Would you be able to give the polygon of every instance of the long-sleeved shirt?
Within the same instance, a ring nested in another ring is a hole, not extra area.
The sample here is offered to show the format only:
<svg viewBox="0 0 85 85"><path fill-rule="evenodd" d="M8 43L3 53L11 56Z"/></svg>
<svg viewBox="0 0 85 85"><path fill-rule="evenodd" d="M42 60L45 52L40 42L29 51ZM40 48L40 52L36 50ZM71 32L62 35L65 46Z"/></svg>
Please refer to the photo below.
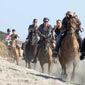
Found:
<svg viewBox="0 0 85 85"><path fill-rule="evenodd" d="M46 31L44 28L44 24L41 24L38 29L40 38L41 40L43 37L47 37L51 36L51 34L52 26L50 25L48 25L48 29Z"/></svg>
<svg viewBox="0 0 85 85"><path fill-rule="evenodd" d="M28 30L28 35L26 39L29 39L32 35L34 32L35 34L38 28L38 26L34 27L33 23L32 25L29 25Z"/></svg>

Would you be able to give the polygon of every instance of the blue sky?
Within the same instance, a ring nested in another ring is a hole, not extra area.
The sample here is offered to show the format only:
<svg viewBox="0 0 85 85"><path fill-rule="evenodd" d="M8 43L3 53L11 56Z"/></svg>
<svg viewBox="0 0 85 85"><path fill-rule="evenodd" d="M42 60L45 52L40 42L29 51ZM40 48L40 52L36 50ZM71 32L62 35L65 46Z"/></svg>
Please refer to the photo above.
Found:
<svg viewBox="0 0 85 85"><path fill-rule="evenodd" d="M13 29L12 28L16 29L17 33L20 35L20 39L23 40L25 40L26 36L27 36L28 28L29 25L33 23L32 22L33 18L37 18L39 23L38 24L40 25L42 23L43 17L48 17L50 20L49 24L50 23L53 27L54 25L56 20L59 19L63 19L63 18L65 15L66 11L71 10L71 11L75 11L79 17L82 23L82 26L84 29L85 25L85 14L84 9L85 1L83 0L0 0L0 30L6 32L7 27L8 28L9 28ZM85 32L83 32L82 35L82 37L85 37Z"/></svg>

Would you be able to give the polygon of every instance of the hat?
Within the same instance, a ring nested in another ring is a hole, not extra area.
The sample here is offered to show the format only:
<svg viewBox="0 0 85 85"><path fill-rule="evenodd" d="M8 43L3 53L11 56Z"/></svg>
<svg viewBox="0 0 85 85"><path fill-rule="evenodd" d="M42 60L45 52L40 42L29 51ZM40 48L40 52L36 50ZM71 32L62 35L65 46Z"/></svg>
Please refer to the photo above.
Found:
<svg viewBox="0 0 85 85"><path fill-rule="evenodd" d="M7 32L11 32L11 31L8 27Z"/></svg>
<svg viewBox="0 0 85 85"><path fill-rule="evenodd" d="M74 12L70 11L69 10L66 14L66 15L70 15L73 16L74 14Z"/></svg>
<svg viewBox="0 0 85 85"><path fill-rule="evenodd" d="M43 20L44 22L48 22L50 20L48 18L44 18Z"/></svg>
<svg viewBox="0 0 85 85"><path fill-rule="evenodd" d="M13 29L12 28L12 32L15 32L17 30Z"/></svg>

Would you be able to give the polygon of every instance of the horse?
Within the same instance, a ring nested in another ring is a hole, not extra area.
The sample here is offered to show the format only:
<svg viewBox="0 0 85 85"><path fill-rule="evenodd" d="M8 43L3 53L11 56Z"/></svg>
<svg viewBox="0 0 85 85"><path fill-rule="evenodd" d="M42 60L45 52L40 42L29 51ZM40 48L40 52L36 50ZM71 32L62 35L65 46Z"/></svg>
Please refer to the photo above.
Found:
<svg viewBox="0 0 85 85"><path fill-rule="evenodd" d="M83 60L85 57L85 38L84 38L82 43L81 52L80 60Z"/></svg>
<svg viewBox="0 0 85 85"><path fill-rule="evenodd" d="M44 72L44 64L47 63L48 63L48 73L50 73L50 68L53 62L52 49L50 45L50 40L48 38L44 38L41 42L41 44L38 50L38 52L37 56L39 60L41 66L42 72L43 74Z"/></svg>
<svg viewBox="0 0 85 85"><path fill-rule="evenodd" d="M25 41L24 52L25 57L26 67L31 68L31 62L34 58L34 53L37 46L38 38L36 31L34 34L33 32L30 36L29 34L29 39L26 43Z"/></svg>
<svg viewBox="0 0 85 85"><path fill-rule="evenodd" d="M68 27L67 30L68 30L66 35L63 40L61 44L61 46L59 50L58 57L59 55L59 60L61 65L62 71L61 77L66 79L68 77L67 68L67 66L68 68L71 63L73 64L73 68L72 72L71 79L74 79L75 73L75 71L80 59L79 56L79 45L75 34L76 26L77 22L75 18L71 18L69 19L67 25L68 23Z"/></svg>
<svg viewBox="0 0 85 85"><path fill-rule="evenodd" d="M17 63L17 65L19 65L20 59L19 60L20 55L19 52L19 48L17 46L17 41L15 40L11 40L10 43L11 43L10 45L8 41L8 54L9 54L12 59L13 57L13 61L16 61Z"/></svg>

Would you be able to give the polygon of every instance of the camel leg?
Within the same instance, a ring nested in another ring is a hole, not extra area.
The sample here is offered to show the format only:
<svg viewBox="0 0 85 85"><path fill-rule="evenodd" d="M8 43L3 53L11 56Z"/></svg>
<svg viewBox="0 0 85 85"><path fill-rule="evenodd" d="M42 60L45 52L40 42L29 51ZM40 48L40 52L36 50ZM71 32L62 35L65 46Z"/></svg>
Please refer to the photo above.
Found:
<svg viewBox="0 0 85 85"><path fill-rule="evenodd" d="M51 68L50 70L51 65L52 64L48 63L48 74L50 74L50 72Z"/></svg>
<svg viewBox="0 0 85 85"><path fill-rule="evenodd" d="M12 53L13 63L15 63L16 59L15 51L13 49L12 51L13 55Z"/></svg>
<svg viewBox="0 0 85 85"><path fill-rule="evenodd" d="M65 65L62 65L62 76L61 74L62 78L66 79L67 77L66 67L66 63Z"/></svg>
<svg viewBox="0 0 85 85"><path fill-rule="evenodd" d="M76 63L74 60L73 64L73 68L71 80L73 80L75 75L75 71Z"/></svg>
<svg viewBox="0 0 85 85"><path fill-rule="evenodd" d="M10 62L14 63L13 62L13 52L10 50L8 50L8 54L10 58Z"/></svg>
<svg viewBox="0 0 85 85"><path fill-rule="evenodd" d="M26 56L25 60L25 64L26 62L25 66L26 68L30 68L28 66L28 60Z"/></svg>
<svg viewBox="0 0 85 85"><path fill-rule="evenodd" d="M44 73L44 68L43 64L40 63L41 67L42 73Z"/></svg>
<svg viewBox="0 0 85 85"><path fill-rule="evenodd" d="M26 65L24 66L28 67L28 64L26 60Z"/></svg>
<svg viewBox="0 0 85 85"><path fill-rule="evenodd" d="M79 60L77 59L76 58L73 62L73 68L71 80L74 80L76 68L78 64Z"/></svg>
<svg viewBox="0 0 85 85"><path fill-rule="evenodd" d="M15 53L17 65L19 65L19 52L16 48L16 52Z"/></svg>
<svg viewBox="0 0 85 85"><path fill-rule="evenodd" d="M19 58L17 56L16 60L18 66L19 64Z"/></svg>
<svg viewBox="0 0 85 85"><path fill-rule="evenodd" d="M31 63L29 61L28 65L28 68L31 69Z"/></svg>

